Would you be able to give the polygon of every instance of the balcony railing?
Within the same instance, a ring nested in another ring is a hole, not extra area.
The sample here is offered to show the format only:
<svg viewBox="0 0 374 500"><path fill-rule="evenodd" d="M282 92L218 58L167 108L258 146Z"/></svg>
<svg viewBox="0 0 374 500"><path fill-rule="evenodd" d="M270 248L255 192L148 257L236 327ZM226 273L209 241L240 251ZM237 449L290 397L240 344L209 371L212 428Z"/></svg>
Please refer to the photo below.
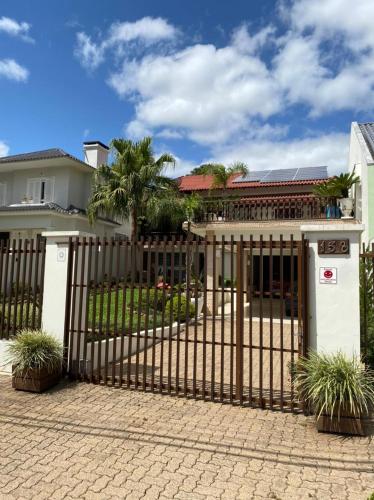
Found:
<svg viewBox="0 0 374 500"><path fill-rule="evenodd" d="M331 200L325 198L309 197L304 198L300 197L291 198L271 199L253 199L232 201L234 200L210 201L204 202L203 206L193 220L197 223L247 221L294 220L327 219L337 219L341 217L341 213L339 207Z"/></svg>

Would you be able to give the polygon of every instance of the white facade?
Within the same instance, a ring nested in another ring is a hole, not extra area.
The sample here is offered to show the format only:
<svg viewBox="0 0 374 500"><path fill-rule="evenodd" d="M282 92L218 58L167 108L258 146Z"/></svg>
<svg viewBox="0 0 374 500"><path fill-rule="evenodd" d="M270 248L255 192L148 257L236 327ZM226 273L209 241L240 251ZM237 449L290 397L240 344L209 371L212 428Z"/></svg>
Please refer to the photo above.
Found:
<svg viewBox="0 0 374 500"><path fill-rule="evenodd" d="M106 162L108 153L99 143L97 147L90 143L89 147L90 165L68 155L57 157L27 159L11 158L0 161L0 233L9 233L9 238L33 238L45 231L81 231L93 233L101 237L110 237L116 234L130 235L130 229L128 221L121 225L103 218L91 226L85 213L92 188L92 177L95 171L95 161Z"/></svg>
<svg viewBox="0 0 374 500"><path fill-rule="evenodd" d="M374 162L357 122L353 122L351 126L350 143L349 151L348 168L349 172L354 171L360 178L360 182L354 187L355 207L356 218L362 222L364 226L362 237L362 241L368 244L372 242L374 237L374 207L372 216L370 213L370 193L373 188L374 174Z"/></svg>

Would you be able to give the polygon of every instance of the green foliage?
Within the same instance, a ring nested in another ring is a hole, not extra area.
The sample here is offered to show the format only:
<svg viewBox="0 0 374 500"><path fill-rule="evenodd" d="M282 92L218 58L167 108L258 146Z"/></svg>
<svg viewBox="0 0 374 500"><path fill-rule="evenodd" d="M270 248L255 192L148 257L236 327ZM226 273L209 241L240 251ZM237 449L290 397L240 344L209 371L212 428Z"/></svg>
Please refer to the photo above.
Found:
<svg viewBox="0 0 374 500"><path fill-rule="evenodd" d="M316 195L321 197L338 198L347 198L349 195L349 191L353 185L360 181L360 179L353 170L351 173L341 173L340 175L330 179L323 183L314 187L313 191Z"/></svg>
<svg viewBox="0 0 374 500"><path fill-rule="evenodd" d="M226 189L228 184L229 179L235 174L248 175L248 168L244 163L238 162L228 167L223 166L225 165L217 165L216 169L213 172L213 183L212 188L216 189L219 188Z"/></svg>
<svg viewBox="0 0 374 500"><path fill-rule="evenodd" d="M370 368L374 369L374 275L373 262L372 258L368 257L360 259L360 319L361 323L360 327L361 337L361 351L363 355L363 360ZM369 252L368 247L365 252Z"/></svg>
<svg viewBox="0 0 374 500"><path fill-rule="evenodd" d="M187 320L187 314L189 319L193 318L195 314L195 307L193 303L187 301L186 297L184 295L180 295L180 297L174 295L172 300L170 298L166 304L164 315L165 315L165 322L169 322L170 318L171 310L172 307L172 313L173 321L178 321L183 322Z"/></svg>
<svg viewBox="0 0 374 500"><path fill-rule="evenodd" d="M294 375L295 388L301 401L305 401L318 418L322 414L340 417L343 413L358 417L367 413L369 408L374 404L374 374L371 370L364 368L359 358L348 358L340 352L333 354L324 354L312 352L305 358L300 358L296 363Z"/></svg>
<svg viewBox="0 0 374 500"><path fill-rule="evenodd" d="M29 370L45 368L50 374L61 367L63 356L63 348L61 343L54 337L44 332L37 330L22 330L15 339L10 342L8 349L9 361L14 367L15 373L25 375Z"/></svg>
<svg viewBox="0 0 374 500"><path fill-rule="evenodd" d="M107 217L132 218L132 237L137 237L137 230L138 218L147 215L147 208L151 200L160 198L160 194L174 187L174 182L169 178L163 175L165 164L174 164L175 160L172 155L165 153L155 160L152 145L152 140L149 136L137 142L123 139L114 139L111 144L114 156L114 162L111 166L102 165L97 168L95 174L92 194L87 209L90 222L94 222L100 214L104 213Z"/></svg>
<svg viewBox="0 0 374 500"><path fill-rule="evenodd" d="M21 314L21 310L20 303L14 304L6 304L4 310L0 305L0 324L2 324L4 330L9 328L10 334L14 329L17 333L20 329L32 326L33 320L34 310L35 308L35 322L37 324L40 313L39 306L34 307L33 303L30 303L27 311L27 304L24 302ZM15 311L15 307L17 307L16 313ZM10 312L8 311L10 306ZM15 322L15 328L13 327ZM8 315L9 317L9 323L8 320Z"/></svg>
<svg viewBox="0 0 374 500"><path fill-rule="evenodd" d="M142 305L142 313L146 313L149 308L151 310L155 308L158 312L162 310L163 298L163 291L155 289L149 289L148 296L147 295L147 291L143 290L141 299ZM167 299L167 294L165 291L165 296Z"/></svg>
<svg viewBox="0 0 374 500"><path fill-rule="evenodd" d="M222 166L222 164L214 163L205 163L207 164L203 164L198 167L194 168L191 172L192 175L212 175L216 169Z"/></svg>
<svg viewBox="0 0 374 500"><path fill-rule="evenodd" d="M374 500L374 492L372 493L371 493L367 499L368 500Z"/></svg>

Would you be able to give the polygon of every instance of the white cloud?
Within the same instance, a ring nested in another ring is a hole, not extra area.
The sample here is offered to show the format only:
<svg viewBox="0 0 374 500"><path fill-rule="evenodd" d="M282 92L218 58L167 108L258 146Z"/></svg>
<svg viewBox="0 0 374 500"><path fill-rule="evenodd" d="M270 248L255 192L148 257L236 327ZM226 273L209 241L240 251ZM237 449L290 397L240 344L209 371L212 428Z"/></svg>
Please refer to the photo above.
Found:
<svg viewBox="0 0 374 500"><path fill-rule="evenodd" d="M297 0L292 3L287 16L290 26L289 36L279 40L280 52L275 58L275 77L285 92L289 102L293 104L304 103L309 105L311 115L321 115L340 110L369 111L374 109L374 74L372 70L374 59L374 33L371 20L374 16L374 2L370 0L359 0L353 4L348 0Z"/></svg>
<svg viewBox="0 0 374 500"><path fill-rule="evenodd" d="M99 42L93 42L90 36L83 32L77 33L77 42L74 53L77 58L86 69L93 70L97 68L104 60L105 53L110 49L114 50L116 56L124 55L126 46L131 42L140 44L146 47L164 41L173 39L178 35L178 30L164 19L160 18L145 17L135 22L116 22L111 25L105 38Z"/></svg>
<svg viewBox="0 0 374 500"><path fill-rule="evenodd" d="M0 61L0 77L4 77L8 79L13 80L20 82L23 82L27 80L29 75L29 71L24 67L18 64L15 60L11 59L4 59Z"/></svg>
<svg viewBox="0 0 374 500"><path fill-rule="evenodd" d="M92 42L91 38L83 32L77 33L77 44L74 51L75 56L79 59L82 66L89 70L93 70L97 68L101 63L104 59L104 51L101 45L98 45Z"/></svg>
<svg viewBox="0 0 374 500"><path fill-rule="evenodd" d="M219 49L212 45L195 45L169 55L149 55L138 61L124 62L121 71L111 75L109 83L121 97L136 98L136 119L129 124L129 132L133 131L135 121L137 128L156 129L157 127L175 130L193 140L205 144L224 141L247 127L250 118L258 117L265 119L279 111L281 107L281 100L278 89L265 64L258 58L241 52L233 45Z"/></svg>
<svg viewBox="0 0 374 500"><path fill-rule="evenodd" d="M275 32L275 27L271 25L266 26L253 35L250 35L249 30L249 25L243 24L234 30L232 38L232 43L236 48L242 52L247 53L255 53L273 39Z"/></svg>
<svg viewBox="0 0 374 500"><path fill-rule="evenodd" d="M0 18L0 31L12 36L21 38L24 41L32 43L35 41L29 36L29 31L31 27L30 23L24 22L19 22L13 19L4 16Z"/></svg>
<svg viewBox="0 0 374 500"><path fill-rule="evenodd" d="M5 142L1 141L0 142L0 157L7 156L9 153L9 148L7 144Z"/></svg>
<svg viewBox="0 0 374 500"><path fill-rule="evenodd" d="M329 173L332 174L346 170L349 144L349 137L347 134L335 133L293 140L270 140L248 141L228 146L213 149L213 157L209 160L222 162L229 164L235 161L240 160L246 162L251 170L259 170L275 168L300 167L326 165L329 167Z"/></svg>
<svg viewBox="0 0 374 500"><path fill-rule="evenodd" d="M116 22L110 26L108 44L115 44L123 42L126 43L134 40L139 39L147 43L153 43L162 40L174 38L177 34L177 29L166 21L165 19L161 18L146 17L134 22Z"/></svg>

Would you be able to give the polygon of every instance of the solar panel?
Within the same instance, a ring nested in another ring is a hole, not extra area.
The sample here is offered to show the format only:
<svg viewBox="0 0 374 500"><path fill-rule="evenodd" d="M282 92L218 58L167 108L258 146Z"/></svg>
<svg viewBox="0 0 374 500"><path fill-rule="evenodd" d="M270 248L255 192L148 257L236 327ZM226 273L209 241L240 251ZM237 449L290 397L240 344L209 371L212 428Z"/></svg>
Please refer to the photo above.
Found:
<svg viewBox="0 0 374 500"><path fill-rule="evenodd" d="M327 179L328 177L327 167L325 166L319 166L315 167L310 167L302 168L298 169L298 170L293 180L297 181L306 180Z"/></svg>
<svg viewBox="0 0 374 500"><path fill-rule="evenodd" d="M239 178L234 179L233 183L248 182L254 182L259 181L263 178L264 174L268 171L250 171L247 175L238 177Z"/></svg>
<svg viewBox="0 0 374 500"><path fill-rule="evenodd" d="M308 180L327 179L328 177L327 166L318 166L316 167L293 168L283 169L278 169L259 171L250 171L247 175L236 178L232 183L255 182L259 182L263 183L270 182L280 182L299 181Z"/></svg>
<svg viewBox="0 0 374 500"><path fill-rule="evenodd" d="M283 182L292 181L298 169L293 168L291 169L283 169L271 170L266 177L263 178L262 182Z"/></svg>

